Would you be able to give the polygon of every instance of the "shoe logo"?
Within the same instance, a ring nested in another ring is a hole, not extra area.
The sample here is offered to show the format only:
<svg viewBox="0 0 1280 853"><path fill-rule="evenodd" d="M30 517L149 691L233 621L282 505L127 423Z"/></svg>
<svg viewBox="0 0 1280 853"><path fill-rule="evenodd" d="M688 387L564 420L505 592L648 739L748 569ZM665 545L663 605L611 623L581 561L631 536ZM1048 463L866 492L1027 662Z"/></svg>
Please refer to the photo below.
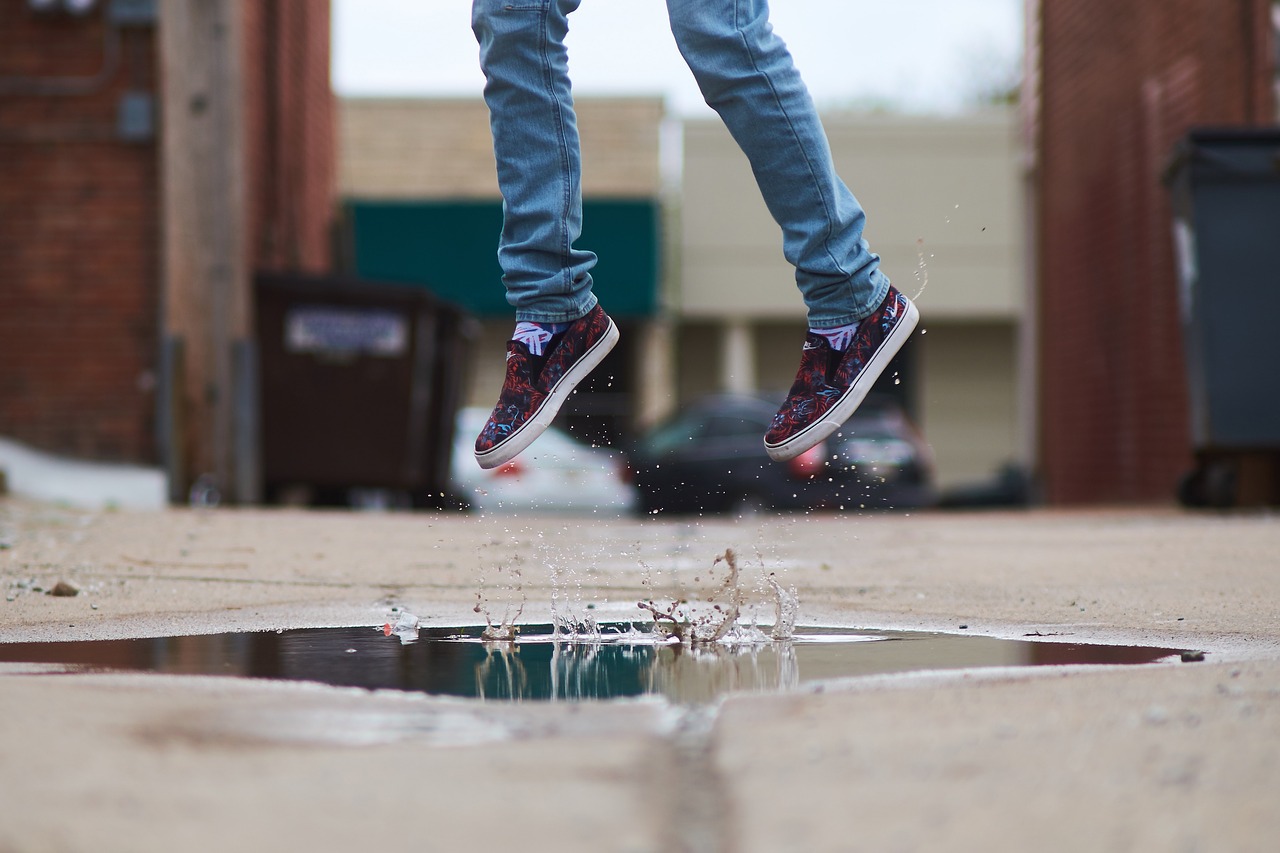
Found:
<svg viewBox="0 0 1280 853"><path fill-rule="evenodd" d="M803 346L802 351L806 351L815 350L820 348L818 344L809 342L805 342Z"/></svg>
<svg viewBox="0 0 1280 853"><path fill-rule="evenodd" d="M509 361L516 355L512 352L508 352L506 355L506 360Z"/></svg>

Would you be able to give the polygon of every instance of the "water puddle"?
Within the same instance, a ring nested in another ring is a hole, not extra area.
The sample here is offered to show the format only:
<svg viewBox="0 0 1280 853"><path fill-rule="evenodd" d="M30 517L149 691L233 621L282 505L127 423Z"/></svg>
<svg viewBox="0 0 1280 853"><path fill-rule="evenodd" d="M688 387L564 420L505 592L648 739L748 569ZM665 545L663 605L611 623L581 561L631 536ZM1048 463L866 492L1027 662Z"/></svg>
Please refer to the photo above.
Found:
<svg viewBox="0 0 1280 853"><path fill-rule="evenodd" d="M701 704L732 692L778 692L836 678L927 670L1075 664L1144 664L1178 656L1182 650L1035 641L925 633L798 627L780 641L757 629L720 636L713 642L691 642L655 625L595 624L591 636L568 635L560 624L523 625L511 640L485 640L485 628L420 628L412 617L377 628L330 628L116 640L0 644L0 662L72 664L94 670L124 670L311 681L341 686L411 691L488 700L597 700L658 694L677 704Z"/></svg>

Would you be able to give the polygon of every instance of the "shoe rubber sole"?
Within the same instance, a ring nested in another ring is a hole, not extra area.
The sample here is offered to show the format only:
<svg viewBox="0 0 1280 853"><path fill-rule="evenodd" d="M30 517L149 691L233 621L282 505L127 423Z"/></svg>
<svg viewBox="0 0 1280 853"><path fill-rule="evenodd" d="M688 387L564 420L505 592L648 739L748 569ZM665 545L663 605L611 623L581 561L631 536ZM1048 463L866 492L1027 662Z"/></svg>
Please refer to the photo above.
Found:
<svg viewBox="0 0 1280 853"><path fill-rule="evenodd" d="M908 298L906 313L881 344L857 378L836 403L818 420L785 441L777 444L764 443L769 457L775 461L789 461L815 446L837 431L861 404L882 373L914 330L919 320L919 313L914 303Z"/></svg>
<svg viewBox="0 0 1280 853"><path fill-rule="evenodd" d="M616 344L620 336L617 328L610 317L608 328L598 341L575 362L550 391L541 405L525 423L504 440L485 452L475 452L476 461L482 469L493 469L510 461L526 449L551 425L564 402L582 380L600 363Z"/></svg>

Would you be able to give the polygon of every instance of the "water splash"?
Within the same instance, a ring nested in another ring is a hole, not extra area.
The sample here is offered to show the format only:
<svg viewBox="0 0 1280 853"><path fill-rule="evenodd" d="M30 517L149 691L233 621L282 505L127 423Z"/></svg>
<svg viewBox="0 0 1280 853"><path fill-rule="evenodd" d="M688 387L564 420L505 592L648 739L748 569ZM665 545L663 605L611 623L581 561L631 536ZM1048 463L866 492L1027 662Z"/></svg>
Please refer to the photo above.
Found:
<svg viewBox="0 0 1280 853"><path fill-rule="evenodd" d="M716 557L709 572L712 577L716 568L722 564L729 570L718 587L701 601L679 598L662 605L652 599L638 602L638 607L652 616L655 633L689 647L728 646L747 646L765 644L775 640L787 640L792 636L798 612L798 599L794 591L785 592L771 574L767 585L775 597L776 619L772 635L765 634L753 620L743 622L743 613L748 601L738 557L734 549L727 549L724 553Z"/></svg>
<svg viewBox="0 0 1280 853"><path fill-rule="evenodd" d="M523 612L523 602L513 611L508 607L502 620L495 624L489 613L485 611L486 626L481 635L482 639L491 642L510 642L515 640L519 630L515 622Z"/></svg>
<svg viewBox="0 0 1280 853"><path fill-rule="evenodd" d="M793 639L796 624L799 614L799 600L796 588L792 586L785 591L776 579L772 572L766 580L776 597L775 621L771 637L775 640L786 641Z"/></svg>
<svg viewBox="0 0 1280 853"><path fill-rule="evenodd" d="M599 642L600 628L594 617L584 605L581 581L572 563L563 563L551 558L548 564L552 588L551 611L553 638L556 642L585 643ZM568 590L572 584L572 593Z"/></svg>
<svg viewBox="0 0 1280 853"><path fill-rule="evenodd" d="M495 622L491 608L491 604L484 591L484 576L477 578L478 587L473 612L483 616L487 625L482 634L482 640L508 642L514 640L518 634L517 619L522 615L526 601L523 589L522 575L517 559L509 568L499 564L496 569L500 578L506 570L505 581L502 588L508 595L501 619Z"/></svg>
<svg viewBox="0 0 1280 853"><path fill-rule="evenodd" d="M565 538L540 532L533 540L519 543L536 551L536 560L547 569L550 585L550 636L527 639L573 646L610 645L659 646L663 645L742 647L764 645L789 639L794 630L798 609L794 588L788 594L770 573L743 572L744 564L732 547L701 567L685 549L673 555L669 565L656 568L641 557L641 544L636 542L634 555L642 571L640 580L645 598L637 603L643 617L602 626L595 612L598 602L584 600L584 578L595 571L589 555L569 555L556 545ZM525 611L527 602L520 565L523 558L518 558L477 571L474 612L484 619L482 641L513 644L526 642L517 623ZM774 611L773 629L760 627L758 613ZM755 554L761 569L766 562L758 547Z"/></svg>
<svg viewBox="0 0 1280 853"><path fill-rule="evenodd" d="M919 237L916 242L917 248L917 268L914 276L919 284L918 290L912 298L916 302L926 289L929 282L928 265L926 259L924 244L924 237ZM934 257L930 253L929 258Z"/></svg>

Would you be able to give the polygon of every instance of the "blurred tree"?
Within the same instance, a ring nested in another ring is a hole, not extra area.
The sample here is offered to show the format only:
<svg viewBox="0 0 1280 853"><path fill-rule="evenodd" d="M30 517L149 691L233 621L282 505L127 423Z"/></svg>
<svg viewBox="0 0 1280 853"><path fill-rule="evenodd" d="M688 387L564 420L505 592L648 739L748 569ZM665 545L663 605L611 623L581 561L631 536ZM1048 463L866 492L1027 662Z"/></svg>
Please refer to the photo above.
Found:
<svg viewBox="0 0 1280 853"><path fill-rule="evenodd" d="M1020 96L1023 72L1023 59L1021 46L1015 49L1000 46L993 40L973 43L963 52L957 73L957 86L961 94L962 105L968 107L979 107L1017 104Z"/></svg>

